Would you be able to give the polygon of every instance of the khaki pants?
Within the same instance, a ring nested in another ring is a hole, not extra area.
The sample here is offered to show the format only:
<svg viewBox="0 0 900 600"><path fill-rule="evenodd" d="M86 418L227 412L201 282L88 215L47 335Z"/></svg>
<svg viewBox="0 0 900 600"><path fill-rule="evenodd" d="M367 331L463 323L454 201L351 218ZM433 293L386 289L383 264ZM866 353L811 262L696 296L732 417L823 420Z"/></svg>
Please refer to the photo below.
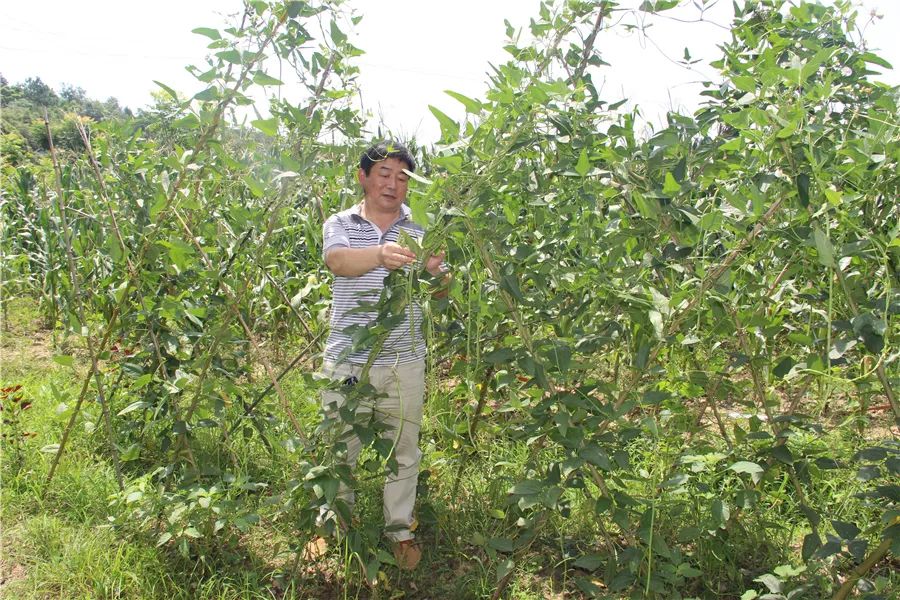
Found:
<svg viewBox="0 0 900 600"><path fill-rule="evenodd" d="M425 365L423 361L392 366L372 366L369 372L369 381L382 397L358 406L357 417L371 415L389 429L382 435L393 442L392 457L398 462L398 472L387 475L383 495L383 512L387 537L394 541L404 541L414 537L411 531L421 453L418 446L422 415ZM344 381L352 377L359 377L362 366L346 363L325 362L322 369L323 375L333 380ZM361 448L361 443L358 437L351 432L352 427L346 427L340 439L347 443L347 462L351 468L355 467ZM346 400L340 392L325 390L322 395L323 408L333 417ZM354 492L342 483L337 494L352 507L355 499Z"/></svg>

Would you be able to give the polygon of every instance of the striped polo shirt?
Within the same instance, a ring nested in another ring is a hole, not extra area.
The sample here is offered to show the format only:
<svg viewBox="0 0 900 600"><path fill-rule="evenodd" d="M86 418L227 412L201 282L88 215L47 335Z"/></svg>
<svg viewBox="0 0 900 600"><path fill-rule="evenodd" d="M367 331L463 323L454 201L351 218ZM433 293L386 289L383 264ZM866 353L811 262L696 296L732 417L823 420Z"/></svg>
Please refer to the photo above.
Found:
<svg viewBox="0 0 900 600"><path fill-rule="evenodd" d="M359 307L359 302L376 303L380 296L388 269L380 266L358 277L333 276L330 334L325 347L325 359L334 362L353 344L345 329L353 325L373 326L377 314L376 310L348 312ZM378 226L361 216L360 209L362 205L358 205L330 216L323 225L323 257L332 249L338 247L359 248L378 245L388 242L397 242L401 231L421 242L425 231L411 220L411 209L402 203L400 217L383 233ZM388 366L424 360L426 349L421 330L422 322L421 308L412 301L408 306L406 319L390 331L381 351L372 364L380 366ZM346 360L354 364L365 364L368 358L368 349L351 353Z"/></svg>

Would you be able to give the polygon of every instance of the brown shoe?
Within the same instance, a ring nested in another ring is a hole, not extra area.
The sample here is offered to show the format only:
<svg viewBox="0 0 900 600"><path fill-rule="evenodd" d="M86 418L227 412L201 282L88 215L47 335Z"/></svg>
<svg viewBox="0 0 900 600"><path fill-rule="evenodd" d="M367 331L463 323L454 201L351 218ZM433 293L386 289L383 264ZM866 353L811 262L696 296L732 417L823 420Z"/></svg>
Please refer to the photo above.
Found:
<svg viewBox="0 0 900 600"><path fill-rule="evenodd" d="M415 569L421 560L422 552L420 548L413 542L415 541L411 539L394 543L393 550L394 558L399 569L410 571Z"/></svg>

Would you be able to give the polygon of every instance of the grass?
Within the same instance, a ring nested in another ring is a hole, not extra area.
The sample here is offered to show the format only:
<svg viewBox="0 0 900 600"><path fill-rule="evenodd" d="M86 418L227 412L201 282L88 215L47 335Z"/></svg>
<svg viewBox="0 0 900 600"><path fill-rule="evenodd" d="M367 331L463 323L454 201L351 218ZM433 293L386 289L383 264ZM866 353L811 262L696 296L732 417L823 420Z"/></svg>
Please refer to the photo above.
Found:
<svg viewBox="0 0 900 600"><path fill-rule="evenodd" d="M219 429L197 430L193 445L197 462L215 468L196 476L196 485L168 496L148 479L140 497L132 497L146 469L159 463L158 432L146 431L147 447L123 468L129 490L119 493L97 404L88 400L52 485L45 483L52 453L40 451L58 441L86 370L82 358L72 368L53 362L52 335L39 329L33 307L15 302L9 332L2 337L2 386L19 385L32 406L21 414L20 428L36 435L21 439L21 452L4 439L0 515L2 527L2 596L27 599L74 598L220 599L255 598L490 598L504 572L497 569L513 558L504 597L520 600L587 596L589 589L606 598L739 598L746 590L767 591L760 576L778 577L787 590L808 586L794 598L827 598L840 573L848 572L854 563L847 553L811 563L796 573L787 568L804 566L798 552L809 529L796 492L781 468L754 485L748 477L727 468L736 461L759 456L765 442L747 438L729 452L714 427L694 431L688 448L683 444L692 418L657 416L662 436L641 426L627 445L632 467L609 475L611 484L631 498L615 510L596 504L602 494L591 478L563 491L554 510L536 513L519 510L507 490L522 479L544 477L566 457L556 444L528 444L515 433L521 422L514 412L492 411L485 419L474 454L465 434L467 396L462 386L440 390L425 411L432 410L422 432L423 460L416 535L425 551L420 569L408 574L384 564L374 587L366 584L346 547L333 546L324 558L310 563L296 554L313 531L303 522L309 491L290 491L301 457L288 441L294 435L274 400L264 404L272 449L267 449L256 434L235 436L223 446ZM873 487L859 476L851 455L880 439L862 439L852 418L821 433L798 434L787 441L798 456L844 456L837 469L807 468L800 483L809 504L824 515L820 533L833 533L829 520L847 520L877 531L883 508L857 494ZM259 522L226 526L219 534L158 544L160 531L179 526L171 508L180 502L200 527L218 515L257 514ZM381 477L359 473L358 529L380 547ZM285 391L304 427L311 432L318 416L315 394L297 371L284 380ZM886 559L868 577L872 598L896 598L900 583L894 559ZM516 540L532 517L536 522L534 539L510 554L503 540ZM118 416L120 446L139 437L140 431L126 427L131 421ZM262 486L250 492L221 484L231 475ZM223 486L204 509L189 493ZM714 503L722 498L729 507L729 518L717 523ZM114 398L113 415L134 400L124 393ZM653 522L641 520L653 506ZM732 423L748 430L746 420Z"/></svg>

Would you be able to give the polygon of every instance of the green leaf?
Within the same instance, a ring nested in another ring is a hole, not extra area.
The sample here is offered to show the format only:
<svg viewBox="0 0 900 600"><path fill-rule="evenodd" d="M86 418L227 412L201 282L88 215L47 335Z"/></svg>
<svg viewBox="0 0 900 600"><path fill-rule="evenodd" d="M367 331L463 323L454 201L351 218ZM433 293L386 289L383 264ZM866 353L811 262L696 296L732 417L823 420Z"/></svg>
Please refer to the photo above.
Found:
<svg viewBox="0 0 900 600"><path fill-rule="evenodd" d="M408 177L426 185L432 185L433 181L425 177L407 169L401 169Z"/></svg>
<svg viewBox="0 0 900 600"><path fill-rule="evenodd" d="M435 167L440 167L445 169L450 173L458 173L462 170L463 164L463 160L461 156L454 154L453 155L437 156L432 159L432 165ZM900 245L900 239L898 239L898 245Z"/></svg>
<svg viewBox="0 0 900 600"><path fill-rule="evenodd" d="M275 136L278 131L278 119L273 117L269 119L258 119L251 122L252 125L268 136Z"/></svg>
<svg viewBox="0 0 900 600"><path fill-rule="evenodd" d="M227 50L216 53L216 56L225 61L234 64L242 64L242 57L240 52L232 49L233 50Z"/></svg>
<svg viewBox="0 0 900 600"><path fill-rule="evenodd" d="M842 196L841 192L826 187L823 191L830 204L835 207L839 206L842 202Z"/></svg>
<svg viewBox="0 0 900 600"><path fill-rule="evenodd" d="M642 4L640 5L639 10L646 12L659 12L671 9L678 5L679 0L644 0Z"/></svg>
<svg viewBox="0 0 900 600"><path fill-rule="evenodd" d="M330 24L330 31L332 40L336 45L340 45L344 43L347 39L347 35L341 31L333 19Z"/></svg>
<svg viewBox="0 0 900 600"><path fill-rule="evenodd" d="M783 127L776 133L776 138L781 139L785 139L790 137L795 134L799 125L799 120L791 120Z"/></svg>
<svg viewBox="0 0 900 600"><path fill-rule="evenodd" d="M131 388L134 389L139 389L144 387L152 381L153 375L152 373L147 373L140 376L132 383Z"/></svg>
<svg viewBox="0 0 900 600"><path fill-rule="evenodd" d="M573 562L573 566L588 571L593 571L600 567L602 563L602 556L595 554L587 554L581 556Z"/></svg>
<svg viewBox="0 0 900 600"><path fill-rule="evenodd" d="M171 540L173 536L171 532L163 532L159 537L156 544L157 547L161 546L165 544L170 540Z"/></svg>
<svg viewBox="0 0 900 600"><path fill-rule="evenodd" d="M769 590L773 594L779 594L783 589L783 582L777 577L771 574L767 573L754 579L755 582L763 583Z"/></svg>
<svg viewBox="0 0 900 600"><path fill-rule="evenodd" d="M513 560L509 559L505 559L500 562L497 567L496 573L496 577L497 583L501 581L515 568L515 564Z"/></svg>
<svg viewBox="0 0 900 600"><path fill-rule="evenodd" d="M216 29L204 27L200 27L192 30L192 33L205 36L213 40L221 39L221 34Z"/></svg>
<svg viewBox="0 0 900 600"><path fill-rule="evenodd" d="M856 538L860 534L860 529L853 523L846 522L835 520L831 521L831 523L835 530L842 539L849 540Z"/></svg>
<svg viewBox="0 0 900 600"><path fill-rule="evenodd" d="M893 69L892 65L886 60L870 52L866 52L859 56L865 62L866 62L878 65L889 70Z"/></svg>
<svg viewBox="0 0 900 600"><path fill-rule="evenodd" d="M254 197L260 198L265 195L265 189L263 185L248 173L243 179L243 181Z"/></svg>
<svg viewBox="0 0 900 600"><path fill-rule="evenodd" d="M700 220L699 225L702 229L711 230L718 229L722 222L722 213L717 210L712 210L712 211L703 215Z"/></svg>
<svg viewBox="0 0 900 600"><path fill-rule="evenodd" d="M773 374L777 377L782 378L788 374L791 370L797 363L793 358L788 356L781 359L773 369Z"/></svg>
<svg viewBox="0 0 900 600"><path fill-rule="evenodd" d="M774 458L781 462L785 464L793 464L794 460L793 456L789 449L786 445L776 445L771 449L771 453Z"/></svg>
<svg viewBox="0 0 900 600"><path fill-rule="evenodd" d="M74 360L72 356L68 355L58 355L54 356L52 360L58 364L68 367L74 367Z"/></svg>
<svg viewBox="0 0 900 600"><path fill-rule="evenodd" d="M660 489L680 489L690 480L690 476L684 473L680 473L671 477L665 481L660 485Z"/></svg>
<svg viewBox="0 0 900 600"><path fill-rule="evenodd" d="M444 90L445 93L463 104L467 111L472 114L478 114L482 111L483 107L482 103L459 93L449 90Z"/></svg>
<svg viewBox="0 0 900 600"><path fill-rule="evenodd" d="M219 97L218 89L214 86L212 86L194 95L194 99L204 102L216 101Z"/></svg>
<svg viewBox="0 0 900 600"><path fill-rule="evenodd" d="M801 565L796 567L792 565L786 564L788 565L781 565L777 567L773 570L774 574L780 577L794 577L806 571L806 567Z"/></svg>
<svg viewBox="0 0 900 600"><path fill-rule="evenodd" d="M764 472L764 469L756 463L745 461L740 461L731 465L729 468L737 473L759 474Z"/></svg>
<svg viewBox="0 0 900 600"><path fill-rule="evenodd" d="M857 563L862 563L865 559L868 546L868 540L862 539L854 539L847 542L847 546L848 550Z"/></svg>
<svg viewBox="0 0 900 600"><path fill-rule="evenodd" d="M822 520L822 519L817 512L805 504L801 503L800 506L800 510L809 522L818 527Z"/></svg>
<svg viewBox="0 0 900 600"><path fill-rule="evenodd" d="M714 520L719 527L724 529L731 515L729 505L719 498L717 498L712 501L711 510L712 516Z"/></svg>
<svg viewBox="0 0 900 600"><path fill-rule="evenodd" d="M515 352L511 349L507 347L502 347L483 355L482 359L486 362L494 364L499 364L508 362L515 357Z"/></svg>
<svg viewBox="0 0 900 600"><path fill-rule="evenodd" d="M300 0L291 0L285 3L285 7L287 15L292 18L295 18L299 16L305 7L307 7L307 2ZM261 12L267 8L266 3L258 3L257 9Z"/></svg>
<svg viewBox="0 0 900 600"><path fill-rule="evenodd" d="M538 494L542 492L544 488L543 482L535 480L525 480L514 485L508 492L513 495L528 496Z"/></svg>
<svg viewBox="0 0 900 600"><path fill-rule="evenodd" d="M591 443L584 448L579 453L580 456L590 463L605 471L612 471L612 466L608 454L605 452L596 444Z"/></svg>
<svg viewBox="0 0 900 600"><path fill-rule="evenodd" d="M801 81L804 81L817 71L822 64L829 60L836 50L832 48L824 48L820 50L801 67L800 72L800 77Z"/></svg>
<svg viewBox="0 0 900 600"><path fill-rule="evenodd" d="M658 221L660 210L659 203L656 198L647 198L637 190L633 188L631 195L631 197L636 206L640 215L645 218L655 221Z"/></svg>
<svg viewBox="0 0 900 600"><path fill-rule="evenodd" d="M804 173L802 173L796 176L796 183L798 191L798 194L801 204L804 208L809 206L809 193L810 179L808 175Z"/></svg>
<svg viewBox="0 0 900 600"><path fill-rule="evenodd" d="M169 256L174 266L180 271L184 271L188 266L194 253L194 248L182 240L173 238L171 241L159 240L158 244L167 248Z"/></svg>
<svg viewBox="0 0 900 600"><path fill-rule="evenodd" d="M188 114L181 118L177 119L172 122L172 126L177 129L197 129L200 125L200 121L195 114Z"/></svg>
<svg viewBox="0 0 900 600"><path fill-rule="evenodd" d="M154 83L165 91L171 98L177 102L181 102L180 101L178 94L175 90L168 86L156 80L153 80Z"/></svg>
<svg viewBox="0 0 900 600"><path fill-rule="evenodd" d="M459 135L459 125L448 116L437 108L429 104L428 108L437 119L441 129L442 139L456 141Z"/></svg>
<svg viewBox="0 0 900 600"><path fill-rule="evenodd" d="M821 539L814 533L810 533L805 536L802 545L801 556L804 561L808 561L822 545Z"/></svg>
<svg viewBox="0 0 900 600"><path fill-rule="evenodd" d="M662 189L663 193L669 195L675 195L681 191L681 187L674 177L671 172L666 172L664 185Z"/></svg>
<svg viewBox="0 0 900 600"><path fill-rule="evenodd" d="M152 406L152 404L146 401L135 401L130 404L119 412L117 416L122 416L131 412L142 409L148 408Z"/></svg>
<svg viewBox="0 0 900 600"><path fill-rule="evenodd" d="M519 302L524 302L525 299L522 293L515 275L504 275L500 281L500 286L514 297Z"/></svg>
<svg viewBox="0 0 900 600"><path fill-rule="evenodd" d="M598 598L603 597L605 585L603 589L594 581L586 577L576 577L575 582L576 586L584 593L586 598Z"/></svg>
<svg viewBox="0 0 900 600"><path fill-rule="evenodd" d="M817 225L813 231L814 241L818 254L818 261L824 266L834 268L835 265L833 253L833 248L829 238Z"/></svg>
<svg viewBox="0 0 900 600"><path fill-rule="evenodd" d="M589 172L591 168L591 164L588 158L587 152L585 148L582 148L577 162L574 167L576 172L579 175L583 177Z"/></svg>
<svg viewBox="0 0 900 600"><path fill-rule="evenodd" d="M140 457L141 446L137 442L129 446L126 450L122 452L120 456L120 460L124 462L128 462L138 460ZM132 494L140 494L140 497L144 496L142 492L133 492Z"/></svg>
<svg viewBox="0 0 900 600"><path fill-rule="evenodd" d="M703 572L687 563L681 563L678 567L676 573L679 576L689 578L697 577L701 576Z"/></svg>
<svg viewBox="0 0 900 600"><path fill-rule="evenodd" d="M731 78L736 88L744 92L754 92L756 89L756 84L757 80L755 78L748 76L735 76Z"/></svg>
<svg viewBox="0 0 900 600"><path fill-rule="evenodd" d="M427 199L421 195L414 195L409 198L409 205L411 210L413 222L421 226L427 228L429 225L428 215L426 210L427 206Z"/></svg>
<svg viewBox="0 0 900 600"><path fill-rule="evenodd" d="M662 316L660 312L656 310L650 310L648 313L648 318L653 328L655 335L657 339L662 340L664 336L664 328Z"/></svg>
<svg viewBox="0 0 900 600"><path fill-rule="evenodd" d="M640 370L645 369L649 360L650 346L645 340L638 347L634 357L634 365Z"/></svg>
<svg viewBox="0 0 900 600"><path fill-rule="evenodd" d="M754 484L759 483L764 472L764 468L756 463L746 461L740 461L731 465L729 468L737 473L743 473L750 474L752 480Z"/></svg>
<svg viewBox="0 0 900 600"><path fill-rule="evenodd" d="M254 83L263 86L277 86L284 85L282 81L270 76L262 71L256 71L252 79Z"/></svg>

